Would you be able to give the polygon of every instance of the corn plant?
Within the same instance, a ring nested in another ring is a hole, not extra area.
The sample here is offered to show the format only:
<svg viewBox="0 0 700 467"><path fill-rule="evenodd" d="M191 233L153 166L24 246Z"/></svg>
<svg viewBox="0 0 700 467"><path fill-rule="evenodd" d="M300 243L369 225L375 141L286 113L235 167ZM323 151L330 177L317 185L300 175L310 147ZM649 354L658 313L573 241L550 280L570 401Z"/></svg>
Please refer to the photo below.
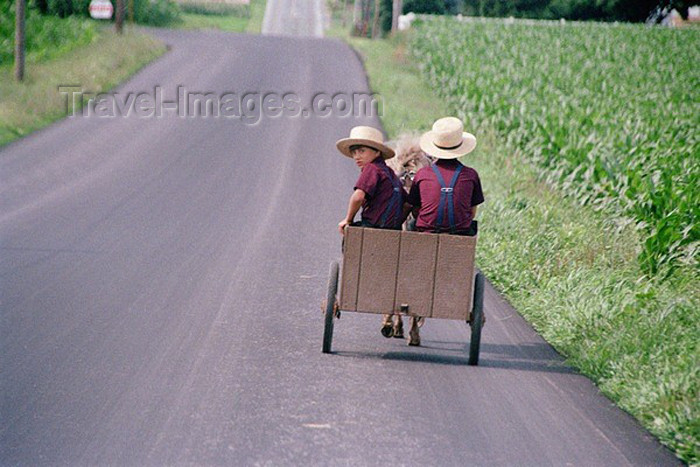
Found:
<svg viewBox="0 0 700 467"><path fill-rule="evenodd" d="M541 169L542 178L580 201L609 211L617 217L633 221L644 234L638 260L647 275L668 274L680 264L697 265L700 242L700 141L700 29L679 30L624 24L571 23L432 17L423 19L411 41L410 50L431 86L442 96L471 129L494 128L511 147L521 151Z"/></svg>

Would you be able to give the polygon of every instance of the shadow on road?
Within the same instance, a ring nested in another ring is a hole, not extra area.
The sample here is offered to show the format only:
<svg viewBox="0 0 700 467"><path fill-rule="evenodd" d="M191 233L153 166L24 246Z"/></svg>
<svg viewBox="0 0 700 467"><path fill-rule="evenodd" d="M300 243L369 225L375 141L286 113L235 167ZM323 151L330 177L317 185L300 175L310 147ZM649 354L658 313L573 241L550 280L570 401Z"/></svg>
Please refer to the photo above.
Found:
<svg viewBox="0 0 700 467"><path fill-rule="evenodd" d="M498 344L482 344L480 354L479 367L525 371L567 374L579 374L576 370L567 366L560 356L547 344L510 345ZM433 363L443 365L468 366L468 355L464 345L456 346L456 342L444 342L432 341L412 351L373 352L361 351L344 351L332 352L336 356L365 359L376 359ZM432 353L436 350L454 353L459 352L459 355L443 355ZM417 353L421 350L427 350L431 353Z"/></svg>

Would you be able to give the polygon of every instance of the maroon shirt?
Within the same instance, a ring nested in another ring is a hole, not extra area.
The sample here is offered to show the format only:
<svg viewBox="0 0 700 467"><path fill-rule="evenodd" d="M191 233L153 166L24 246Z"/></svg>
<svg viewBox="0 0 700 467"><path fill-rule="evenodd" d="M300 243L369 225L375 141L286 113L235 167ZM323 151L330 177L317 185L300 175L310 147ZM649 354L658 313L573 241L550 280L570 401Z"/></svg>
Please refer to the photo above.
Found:
<svg viewBox="0 0 700 467"><path fill-rule="evenodd" d="M401 225L401 211L406 195L397 176L386 164L383 158L380 156L364 167L353 189L361 189L365 194L365 200L363 204L361 216L362 221L373 225L380 226L382 217L392 198L395 186L399 187L400 199L393 205L384 227L397 227Z"/></svg>
<svg viewBox="0 0 700 467"><path fill-rule="evenodd" d="M442 225L437 227L438 208L440 200L441 186L432 168L428 166L421 169L416 173L407 202L414 206L420 206L418 217L416 221L416 230L424 231L448 230L450 226L446 201L443 213ZM478 174L474 169L465 166L460 173L454 188L454 207L455 229L460 232L468 229L472 221L471 207L483 203L484 199ZM438 160L435 164L443 177L445 184L449 185L458 166L463 164L456 160Z"/></svg>

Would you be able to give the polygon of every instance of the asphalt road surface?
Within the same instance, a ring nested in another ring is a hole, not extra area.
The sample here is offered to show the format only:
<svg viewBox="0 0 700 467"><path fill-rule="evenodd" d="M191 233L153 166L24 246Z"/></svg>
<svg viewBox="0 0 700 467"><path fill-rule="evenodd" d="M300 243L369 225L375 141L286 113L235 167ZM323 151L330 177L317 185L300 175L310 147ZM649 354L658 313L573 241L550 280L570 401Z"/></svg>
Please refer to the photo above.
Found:
<svg viewBox="0 0 700 467"><path fill-rule="evenodd" d="M267 0L264 21L262 27L262 34L269 35L301 36L314 37L323 37L324 22L325 14L325 0Z"/></svg>
<svg viewBox="0 0 700 467"><path fill-rule="evenodd" d="M589 381L565 366L560 358L489 286L480 367L467 366L468 325L452 321L430 321L423 327L421 347L407 347L405 341L380 337L378 316L346 313L336 325L333 354L321 354L323 324L320 303L325 294L329 262L340 257L340 238L336 231L357 173L352 162L336 153L334 142L359 123L379 125L376 117L356 118L301 111L314 95L368 92L361 64L353 52L339 41L304 38L159 31L173 49L118 89L119 111L104 96L90 117L73 116L0 150L0 420L0 465L595 465L675 465L678 461L630 417L613 406ZM176 96L209 92L220 116L189 116ZM285 113L278 115L272 98L266 115L255 118L255 93L287 95ZM144 93L129 115L124 109L136 93Z"/></svg>

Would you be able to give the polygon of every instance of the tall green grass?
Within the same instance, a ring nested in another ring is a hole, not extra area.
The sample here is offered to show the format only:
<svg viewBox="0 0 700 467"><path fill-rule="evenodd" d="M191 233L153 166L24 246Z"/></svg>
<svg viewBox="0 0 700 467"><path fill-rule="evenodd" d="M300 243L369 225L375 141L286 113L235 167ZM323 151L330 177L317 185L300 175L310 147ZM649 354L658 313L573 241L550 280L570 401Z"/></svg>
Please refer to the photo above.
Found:
<svg viewBox="0 0 700 467"><path fill-rule="evenodd" d="M647 274L669 274L676 265L697 267L700 250L700 136L698 129L700 122L700 30L679 30L631 25L614 25L474 19L459 21L455 18L436 17L423 20L411 44L411 51L431 86L474 128L493 128L513 148L517 148L541 169L541 177L582 202L632 220L642 233L638 260Z"/></svg>

